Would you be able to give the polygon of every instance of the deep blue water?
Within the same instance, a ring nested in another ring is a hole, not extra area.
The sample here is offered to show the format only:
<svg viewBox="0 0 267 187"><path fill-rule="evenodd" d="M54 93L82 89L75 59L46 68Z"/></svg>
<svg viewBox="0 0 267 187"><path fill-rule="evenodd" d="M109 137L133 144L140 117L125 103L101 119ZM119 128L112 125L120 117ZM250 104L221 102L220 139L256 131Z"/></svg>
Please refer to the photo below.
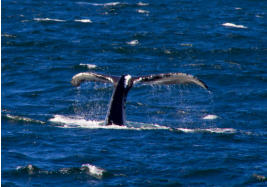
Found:
<svg viewBox="0 0 267 187"><path fill-rule="evenodd" d="M91 1L75 0L71 1L6 0L2 2L2 55L1 59L2 99L2 186L11 186L169 186L267 186L267 42L266 1L239 0L235 1L190 1L186 0L146 1ZM127 127L116 127L104 128L103 124L113 88L111 84L93 83L85 83L76 89L69 83L73 75L87 71L111 75L130 74L134 76L173 72L182 72L195 75L209 86L209 92L195 86L185 85L154 86L138 85L130 91L127 101Z"/></svg>

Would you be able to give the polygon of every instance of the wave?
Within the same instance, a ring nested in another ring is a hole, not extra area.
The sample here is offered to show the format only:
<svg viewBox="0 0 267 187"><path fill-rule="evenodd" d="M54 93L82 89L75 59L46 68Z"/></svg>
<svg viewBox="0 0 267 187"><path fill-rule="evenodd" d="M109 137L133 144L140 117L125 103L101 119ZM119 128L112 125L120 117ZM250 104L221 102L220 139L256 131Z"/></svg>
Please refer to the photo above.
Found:
<svg viewBox="0 0 267 187"><path fill-rule="evenodd" d="M34 123L45 124L45 122L43 121L33 119L26 117L12 115L8 114L5 114L4 117L8 118L6 119L10 119L12 120L25 122L30 123Z"/></svg>
<svg viewBox="0 0 267 187"><path fill-rule="evenodd" d="M89 69L93 69L97 67L95 64L85 64L81 63L78 65L85 67L87 67Z"/></svg>
<svg viewBox="0 0 267 187"><path fill-rule="evenodd" d="M87 164L89 163L85 164L81 164L83 165L80 167L62 168L59 169L54 171L45 170L38 168L38 167L31 164L29 164L26 166L17 166L15 171L21 174L36 175L44 174L42 175L49 175L60 174L64 175L79 174L81 173L86 174L98 179L101 179L107 172L106 170L91 164Z"/></svg>
<svg viewBox="0 0 267 187"><path fill-rule="evenodd" d="M103 7L107 6L111 6L124 5L128 3L122 2L124 3L120 2L116 2L100 3L96 3L82 2L78 2L75 4L84 5L99 6L105 6ZM139 2L135 4L138 6L147 6L150 4L148 3L143 2Z"/></svg>
<svg viewBox="0 0 267 187"><path fill-rule="evenodd" d="M149 14L150 12L146 10L140 9L138 9L137 12L141 14Z"/></svg>
<svg viewBox="0 0 267 187"><path fill-rule="evenodd" d="M233 23L223 23L222 26L228 27L239 28L246 29L247 27L243 25L237 25Z"/></svg>
<svg viewBox="0 0 267 187"><path fill-rule="evenodd" d="M205 116L201 119L208 120L214 120L218 118L218 116L217 115L209 114Z"/></svg>
<svg viewBox="0 0 267 187"><path fill-rule="evenodd" d="M150 3L138 2L137 5L140 6L148 6L149 4Z"/></svg>
<svg viewBox="0 0 267 187"><path fill-rule="evenodd" d="M56 115L52 118L48 120L53 123L60 125L57 127L66 128L79 128L100 129L107 129L128 130L163 130L176 131L186 133L207 133L228 134L233 134L237 133L237 130L232 128L195 128L197 129L189 128L174 128L156 124L150 124L135 122L128 122L128 124L124 126L112 125L105 126L104 121L87 120L81 117L73 116L67 117L69 116L58 115Z"/></svg>
<svg viewBox="0 0 267 187"><path fill-rule="evenodd" d="M2 37L11 38L15 38L17 36L13 35L4 33L5 34L1 34Z"/></svg>
<svg viewBox="0 0 267 187"><path fill-rule="evenodd" d="M34 21L43 22L53 21L58 22L66 22L66 20L57 19L47 18L35 18L33 19Z"/></svg>
<svg viewBox="0 0 267 187"><path fill-rule="evenodd" d="M81 168L82 171L84 171L90 175L97 178L102 178L104 174L105 172L106 174L106 170L103 169L94 165L88 164L83 164Z"/></svg>
<svg viewBox="0 0 267 187"><path fill-rule="evenodd" d="M96 3L82 2L77 2L77 4L81 5L88 4L86 5L99 6L115 6L123 3L118 2L114 2L104 3Z"/></svg>
<svg viewBox="0 0 267 187"><path fill-rule="evenodd" d="M58 19L46 18L35 18L32 20L40 22L66 22L67 20ZM93 22L89 19L76 19L72 21L76 22L87 23L91 23Z"/></svg>
<svg viewBox="0 0 267 187"><path fill-rule="evenodd" d="M91 23L93 22L89 19L76 19L73 21L77 22L86 23Z"/></svg>
<svg viewBox="0 0 267 187"><path fill-rule="evenodd" d="M185 133L196 133L201 132L206 133L210 133L225 134L233 134L237 133L237 130L232 128L209 128L203 129L199 128L195 129L181 128L175 128L175 130L181 131Z"/></svg>
<svg viewBox="0 0 267 187"><path fill-rule="evenodd" d="M139 44L139 41L137 40L133 40L126 43L129 45L134 46L135 46Z"/></svg>

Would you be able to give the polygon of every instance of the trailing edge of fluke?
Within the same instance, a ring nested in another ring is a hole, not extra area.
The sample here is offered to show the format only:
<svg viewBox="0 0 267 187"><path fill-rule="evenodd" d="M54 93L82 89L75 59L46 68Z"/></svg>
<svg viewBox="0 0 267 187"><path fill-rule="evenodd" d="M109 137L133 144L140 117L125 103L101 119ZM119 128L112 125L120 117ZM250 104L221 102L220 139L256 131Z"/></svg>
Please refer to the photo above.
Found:
<svg viewBox="0 0 267 187"><path fill-rule="evenodd" d="M146 84L157 84L161 85L176 84L194 84L199 86L205 89L208 89L207 85L203 82L192 75L183 73L169 73L157 74L145 76L132 77L131 75L122 75L121 77L115 76L111 76L89 72L82 72L84 73L79 73L73 76L71 82L72 86L79 86L82 82L87 81L98 82L109 83L113 83L114 89L111 99L105 122L106 125L125 125L125 106L127 95L132 86L139 83Z"/></svg>

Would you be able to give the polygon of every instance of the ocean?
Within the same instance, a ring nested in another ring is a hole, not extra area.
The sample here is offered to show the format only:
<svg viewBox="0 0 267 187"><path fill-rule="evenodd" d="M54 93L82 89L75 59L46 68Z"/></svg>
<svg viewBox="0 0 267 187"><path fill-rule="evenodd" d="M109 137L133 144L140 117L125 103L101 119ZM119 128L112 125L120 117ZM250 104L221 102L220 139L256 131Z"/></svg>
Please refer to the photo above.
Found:
<svg viewBox="0 0 267 187"><path fill-rule="evenodd" d="M2 5L2 23L1 38L2 42L1 71L1 118L2 186L267 186L267 40L266 1L254 0L218 1L196 0L137 1L83 0L48 1L32 0L19 1L15 0L3 0ZM193 85L135 85L128 94L126 108L126 126L115 125L105 126L104 122L114 85L108 83L86 82L77 87L73 87L70 82L73 76L81 72L91 72L108 75L119 76L126 74L137 76L174 72L180 72L194 75L208 85L209 91Z"/></svg>

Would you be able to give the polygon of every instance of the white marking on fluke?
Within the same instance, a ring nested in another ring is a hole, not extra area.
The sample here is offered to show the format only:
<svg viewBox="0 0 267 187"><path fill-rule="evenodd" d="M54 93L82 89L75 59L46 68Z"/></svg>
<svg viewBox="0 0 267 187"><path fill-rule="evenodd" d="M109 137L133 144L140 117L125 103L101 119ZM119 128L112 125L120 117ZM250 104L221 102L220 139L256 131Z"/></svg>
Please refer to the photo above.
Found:
<svg viewBox="0 0 267 187"><path fill-rule="evenodd" d="M126 75L125 78L124 87L126 88L129 84L129 80L130 82L131 76L130 75Z"/></svg>

